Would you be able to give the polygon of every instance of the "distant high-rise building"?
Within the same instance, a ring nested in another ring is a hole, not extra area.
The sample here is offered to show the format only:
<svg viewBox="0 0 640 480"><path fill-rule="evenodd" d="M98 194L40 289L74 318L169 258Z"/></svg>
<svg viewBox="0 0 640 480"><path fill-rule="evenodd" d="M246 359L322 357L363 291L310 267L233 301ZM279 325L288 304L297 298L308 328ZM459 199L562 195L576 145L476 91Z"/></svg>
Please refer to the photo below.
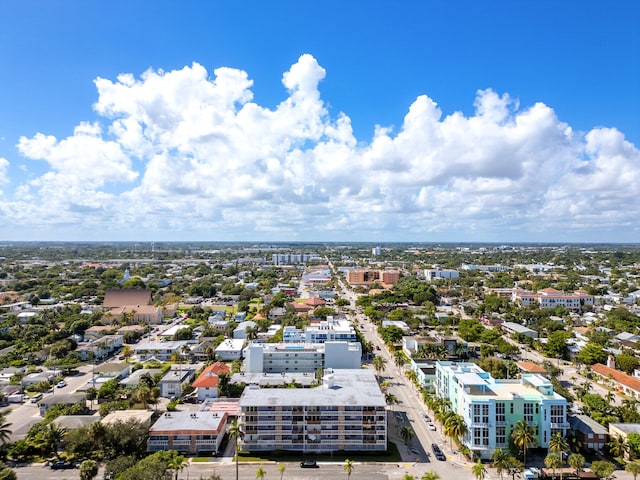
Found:
<svg viewBox="0 0 640 480"><path fill-rule="evenodd" d="M380 256L381 252L381 247L379 246L377 246L372 248L372 255L376 256Z"/></svg>

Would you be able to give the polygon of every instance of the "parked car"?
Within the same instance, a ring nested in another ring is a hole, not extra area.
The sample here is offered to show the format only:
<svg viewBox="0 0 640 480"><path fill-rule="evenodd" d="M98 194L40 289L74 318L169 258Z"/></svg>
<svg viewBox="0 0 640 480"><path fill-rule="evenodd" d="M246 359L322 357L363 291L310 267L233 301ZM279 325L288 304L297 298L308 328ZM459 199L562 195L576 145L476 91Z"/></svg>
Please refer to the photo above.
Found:
<svg viewBox="0 0 640 480"><path fill-rule="evenodd" d="M420 451L416 448L414 447L410 447L409 450L412 453L417 454L415 455L420 455Z"/></svg>
<svg viewBox="0 0 640 480"><path fill-rule="evenodd" d="M50 464L50 468L55 470L58 469L72 469L77 467L77 465L75 462L60 460L56 461L55 461Z"/></svg>
<svg viewBox="0 0 640 480"><path fill-rule="evenodd" d="M424 421L427 423L432 423L430 417L428 415L424 414L423 417Z"/></svg>
<svg viewBox="0 0 640 480"><path fill-rule="evenodd" d="M432 431L436 431L436 428L434 424L430 422L427 425L428 429Z"/></svg>
<svg viewBox="0 0 640 480"><path fill-rule="evenodd" d="M56 384L57 389L58 388L62 388L66 386L67 385L66 381L62 380L60 381Z"/></svg>
<svg viewBox="0 0 640 480"><path fill-rule="evenodd" d="M376 350L380 351L381 350L380 346L376 345L376 348L375 346Z"/></svg>
<svg viewBox="0 0 640 480"><path fill-rule="evenodd" d="M316 461L312 460L305 460L301 462L300 463L300 467L303 468L319 468L319 467Z"/></svg>

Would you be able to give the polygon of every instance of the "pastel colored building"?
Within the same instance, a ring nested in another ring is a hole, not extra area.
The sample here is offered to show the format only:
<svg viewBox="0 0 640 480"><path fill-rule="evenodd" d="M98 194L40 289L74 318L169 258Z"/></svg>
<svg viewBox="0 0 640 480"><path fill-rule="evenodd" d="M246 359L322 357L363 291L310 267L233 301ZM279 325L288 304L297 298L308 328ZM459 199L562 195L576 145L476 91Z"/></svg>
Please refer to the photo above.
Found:
<svg viewBox="0 0 640 480"><path fill-rule="evenodd" d="M553 391L553 386L546 378L536 374L522 374L521 379L496 379L473 363L459 363L438 361L436 365L435 391L437 396L447 399L451 405L452 411L462 416L468 430L461 441L481 459L488 459L496 448L508 449L510 436L514 425L519 421L524 420L531 426L537 439L537 445L542 448L548 448L548 443L552 435L558 432L565 436L569 427L567 419L567 400Z"/></svg>

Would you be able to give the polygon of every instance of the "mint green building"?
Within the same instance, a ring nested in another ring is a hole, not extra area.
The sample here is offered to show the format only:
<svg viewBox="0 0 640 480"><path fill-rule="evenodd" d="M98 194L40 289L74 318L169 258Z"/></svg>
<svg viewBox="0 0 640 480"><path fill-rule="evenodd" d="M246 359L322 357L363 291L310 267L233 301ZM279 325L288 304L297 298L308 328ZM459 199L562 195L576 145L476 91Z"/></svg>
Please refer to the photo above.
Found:
<svg viewBox="0 0 640 480"><path fill-rule="evenodd" d="M519 420L525 420L533 429L538 440L537 447L548 448L548 443L552 435L558 431L565 437L569 426L567 419L567 402L565 398L554 392L551 383L545 378L536 374L523 374L520 379L496 379L473 363L459 363L439 360L436 364L435 390L437 396L449 400L452 410L463 417L468 430L462 440L463 444L483 459L488 459L496 448L508 448L512 428Z"/></svg>

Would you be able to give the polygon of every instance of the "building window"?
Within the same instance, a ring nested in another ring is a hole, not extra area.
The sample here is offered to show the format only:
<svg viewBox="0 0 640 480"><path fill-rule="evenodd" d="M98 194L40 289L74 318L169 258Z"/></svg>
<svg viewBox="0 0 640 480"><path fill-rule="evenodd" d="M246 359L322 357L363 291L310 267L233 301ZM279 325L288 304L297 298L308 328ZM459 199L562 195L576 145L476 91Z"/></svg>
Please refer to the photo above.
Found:
<svg viewBox="0 0 640 480"><path fill-rule="evenodd" d="M488 446L489 442L489 428L473 428L473 445L477 447Z"/></svg>
<svg viewBox="0 0 640 480"><path fill-rule="evenodd" d="M496 444L499 445L504 445L507 443L506 438L506 427L502 426L503 427L496 427Z"/></svg>
<svg viewBox="0 0 640 480"><path fill-rule="evenodd" d="M489 405L485 404L480 405L473 405L473 423L482 424L489 424Z"/></svg>
<svg viewBox="0 0 640 480"><path fill-rule="evenodd" d="M531 403L524 403L524 420L528 422L528 423L532 423L533 421L533 404Z"/></svg>
<svg viewBox="0 0 640 480"><path fill-rule="evenodd" d="M510 405L510 413L513 414L514 412L514 405L512 402Z"/></svg>
<svg viewBox="0 0 640 480"><path fill-rule="evenodd" d="M499 422L504 422L506 421L505 414L505 404L501 402L497 403L496 404L496 421Z"/></svg>

